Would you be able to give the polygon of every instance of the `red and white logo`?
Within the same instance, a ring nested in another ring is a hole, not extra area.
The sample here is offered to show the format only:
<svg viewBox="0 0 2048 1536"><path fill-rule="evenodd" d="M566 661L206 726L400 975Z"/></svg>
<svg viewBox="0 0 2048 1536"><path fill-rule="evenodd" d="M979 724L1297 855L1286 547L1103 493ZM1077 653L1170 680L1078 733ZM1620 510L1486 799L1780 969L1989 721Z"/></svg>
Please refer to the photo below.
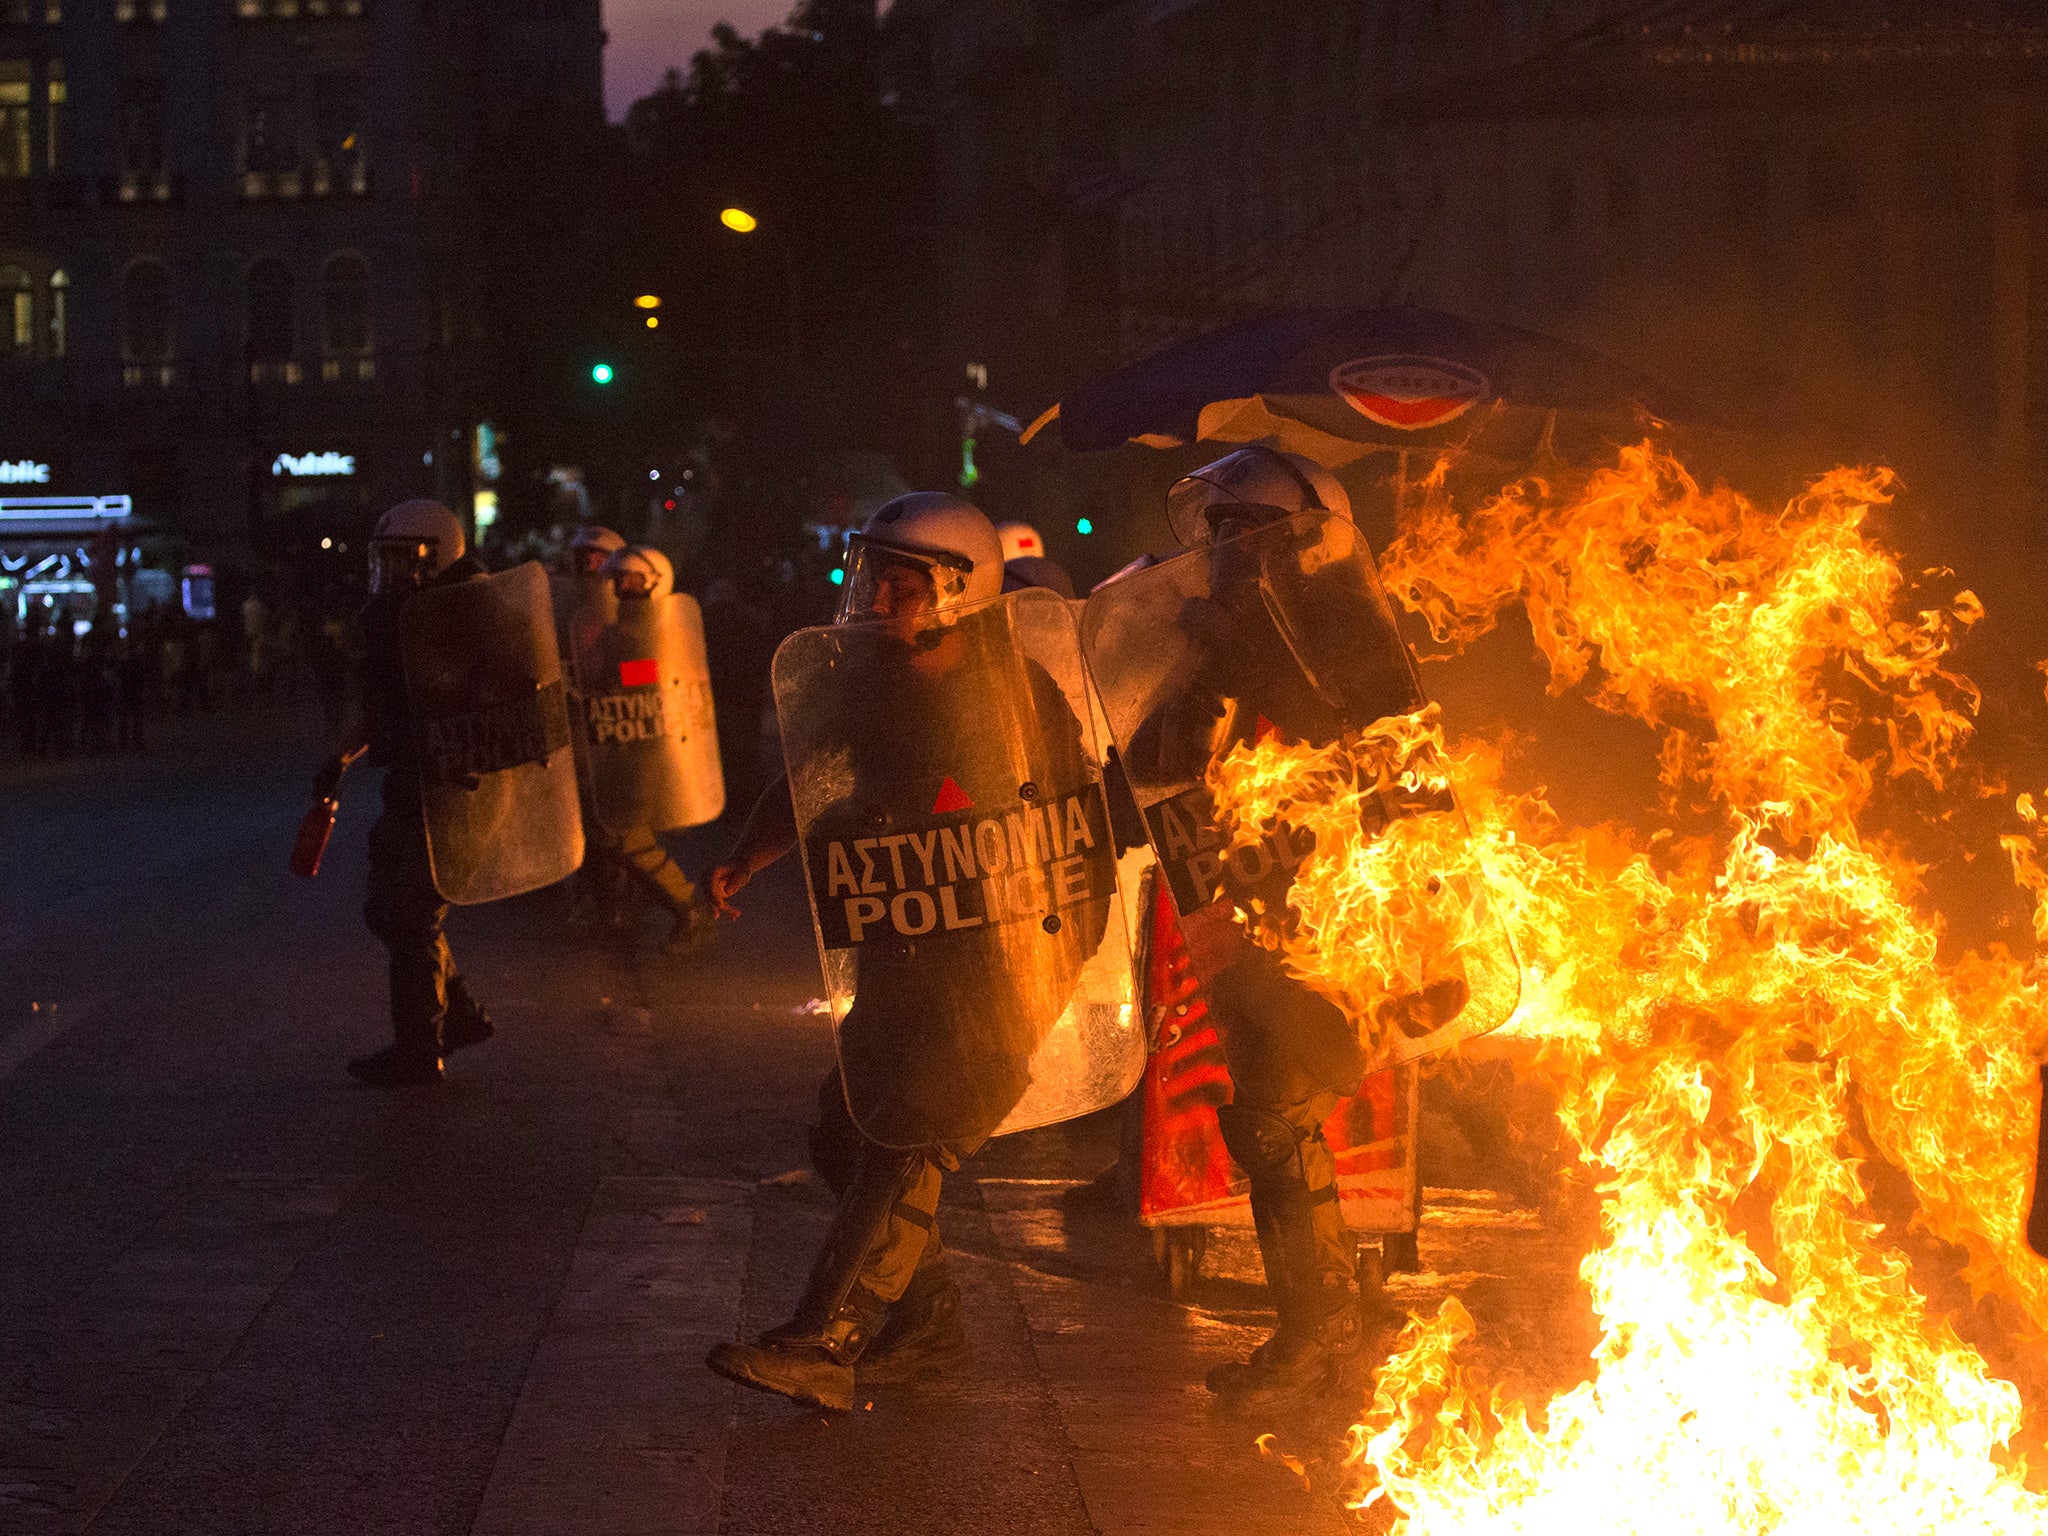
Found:
<svg viewBox="0 0 2048 1536"><path fill-rule="evenodd" d="M1378 424L1402 430L1420 430L1442 425L1464 414L1474 403L1492 393L1486 376L1473 369L1435 357L1416 355L1386 355L1349 360L1331 369L1330 388L1355 410Z"/></svg>

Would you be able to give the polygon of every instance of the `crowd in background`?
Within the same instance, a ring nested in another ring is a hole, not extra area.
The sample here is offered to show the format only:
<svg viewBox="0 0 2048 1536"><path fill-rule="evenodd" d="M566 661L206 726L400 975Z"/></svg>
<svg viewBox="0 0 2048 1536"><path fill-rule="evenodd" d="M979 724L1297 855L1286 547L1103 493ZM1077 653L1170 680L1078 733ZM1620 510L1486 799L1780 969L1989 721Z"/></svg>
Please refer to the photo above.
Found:
<svg viewBox="0 0 2048 1536"><path fill-rule="evenodd" d="M308 593L276 577L239 578L224 571L212 617L193 616L177 601L99 617L97 599L85 594L0 604L0 760L42 760L141 752L161 744L180 721L232 712L334 737L345 723L353 666L353 620L364 593L334 582ZM777 599L776 571L765 572L763 597L750 597L730 578L713 579L697 593L703 609L728 801L744 812L773 767L763 757L770 661L781 636L807 618ZM556 554L546 538L483 550L493 569Z"/></svg>

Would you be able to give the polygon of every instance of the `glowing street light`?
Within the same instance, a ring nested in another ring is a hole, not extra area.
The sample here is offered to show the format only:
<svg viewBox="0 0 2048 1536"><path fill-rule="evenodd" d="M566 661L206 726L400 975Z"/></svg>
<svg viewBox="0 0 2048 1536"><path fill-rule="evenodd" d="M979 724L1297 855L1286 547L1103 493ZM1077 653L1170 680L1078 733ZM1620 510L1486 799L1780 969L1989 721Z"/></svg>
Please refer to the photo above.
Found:
<svg viewBox="0 0 2048 1536"><path fill-rule="evenodd" d="M642 294L635 298L634 303L637 308L651 311L661 308L662 300L658 295L650 294Z"/></svg>
<svg viewBox="0 0 2048 1536"><path fill-rule="evenodd" d="M613 367L607 362L598 362L591 367L590 376L593 382L599 385L609 385L613 380L615 375Z"/></svg>
<svg viewBox="0 0 2048 1536"><path fill-rule="evenodd" d="M659 323L659 317L651 314L646 317L645 325L649 329L653 329L658 328Z"/></svg>
<svg viewBox="0 0 2048 1536"><path fill-rule="evenodd" d="M801 355L796 296L796 279L793 258L778 230L773 232L777 238L763 237L780 258L784 273L788 331L788 352L791 363L795 364ZM727 206L720 211L719 218L722 225L729 230L742 235L752 234L760 227L758 218L743 207Z"/></svg>

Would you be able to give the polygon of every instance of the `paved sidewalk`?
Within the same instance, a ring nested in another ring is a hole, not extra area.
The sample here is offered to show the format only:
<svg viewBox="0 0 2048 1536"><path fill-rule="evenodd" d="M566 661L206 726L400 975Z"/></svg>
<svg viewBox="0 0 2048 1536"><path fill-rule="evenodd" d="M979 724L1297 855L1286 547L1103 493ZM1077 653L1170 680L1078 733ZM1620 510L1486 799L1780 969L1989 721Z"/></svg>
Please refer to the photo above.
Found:
<svg viewBox="0 0 2048 1536"><path fill-rule="evenodd" d="M701 1365L710 1344L784 1319L830 1214L825 1192L802 1173L816 1086L832 1058L809 922L793 864L770 871L747 892L747 919L693 958L659 956L653 915L637 947L590 949L567 939L559 890L454 914L454 951L499 1024L494 1041L453 1058L442 1089L376 1094L349 1083L340 1064L383 1035L383 959L359 917L372 783L352 786L321 878L299 882L283 868L315 752L302 744L233 742L205 751L14 777L0 801L0 1533L10 1536L967 1536L974 1532L1304 1534L1343 1528L1334 1502L1255 1450L1256 1426L1220 1420L1199 1383L1211 1364L1246 1351L1269 1325L1248 1234L1219 1235L1190 1308L1167 1302L1144 1235L1103 1201L1068 1197L1116 1155L1109 1117L995 1141L948 1183L941 1220L966 1295L973 1364L921 1384L874 1391L854 1414L830 1417L732 1387ZM1581 1347L1545 1320L1539 1299L1569 1286L1571 1248L1486 1193L1439 1199L1422 1245L1436 1275L1402 1283L1422 1306L1452 1287L1537 1353ZM722 853L729 824L679 845L686 868Z"/></svg>

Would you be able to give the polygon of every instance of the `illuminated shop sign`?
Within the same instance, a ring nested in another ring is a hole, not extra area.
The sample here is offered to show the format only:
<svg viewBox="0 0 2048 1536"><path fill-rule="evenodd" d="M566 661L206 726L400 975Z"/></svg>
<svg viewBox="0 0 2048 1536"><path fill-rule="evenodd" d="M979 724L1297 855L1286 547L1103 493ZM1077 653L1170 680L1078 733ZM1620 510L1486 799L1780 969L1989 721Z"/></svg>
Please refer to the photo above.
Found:
<svg viewBox="0 0 2048 1536"><path fill-rule="evenodd" d="M356 457L352 454L344 454L330 451L297 455L281 452L272 463L271 472L275 477L345 477L356 473Z"/></svg>
<svg viewBox="0 0 2048 1536"><path fill-rule="evenodd" d="M0 497L0 526L10 523L82 522L95 524L122 521L132 516L132 499L127 495L67 497L45 496Z"/></svg>
<svg viewBox="0 0 2048 1536"><path fill-rule="evenodd" d="M49 464L28 459L10 461L0 459L0 484L49 484L51 469Z"/></svg>

